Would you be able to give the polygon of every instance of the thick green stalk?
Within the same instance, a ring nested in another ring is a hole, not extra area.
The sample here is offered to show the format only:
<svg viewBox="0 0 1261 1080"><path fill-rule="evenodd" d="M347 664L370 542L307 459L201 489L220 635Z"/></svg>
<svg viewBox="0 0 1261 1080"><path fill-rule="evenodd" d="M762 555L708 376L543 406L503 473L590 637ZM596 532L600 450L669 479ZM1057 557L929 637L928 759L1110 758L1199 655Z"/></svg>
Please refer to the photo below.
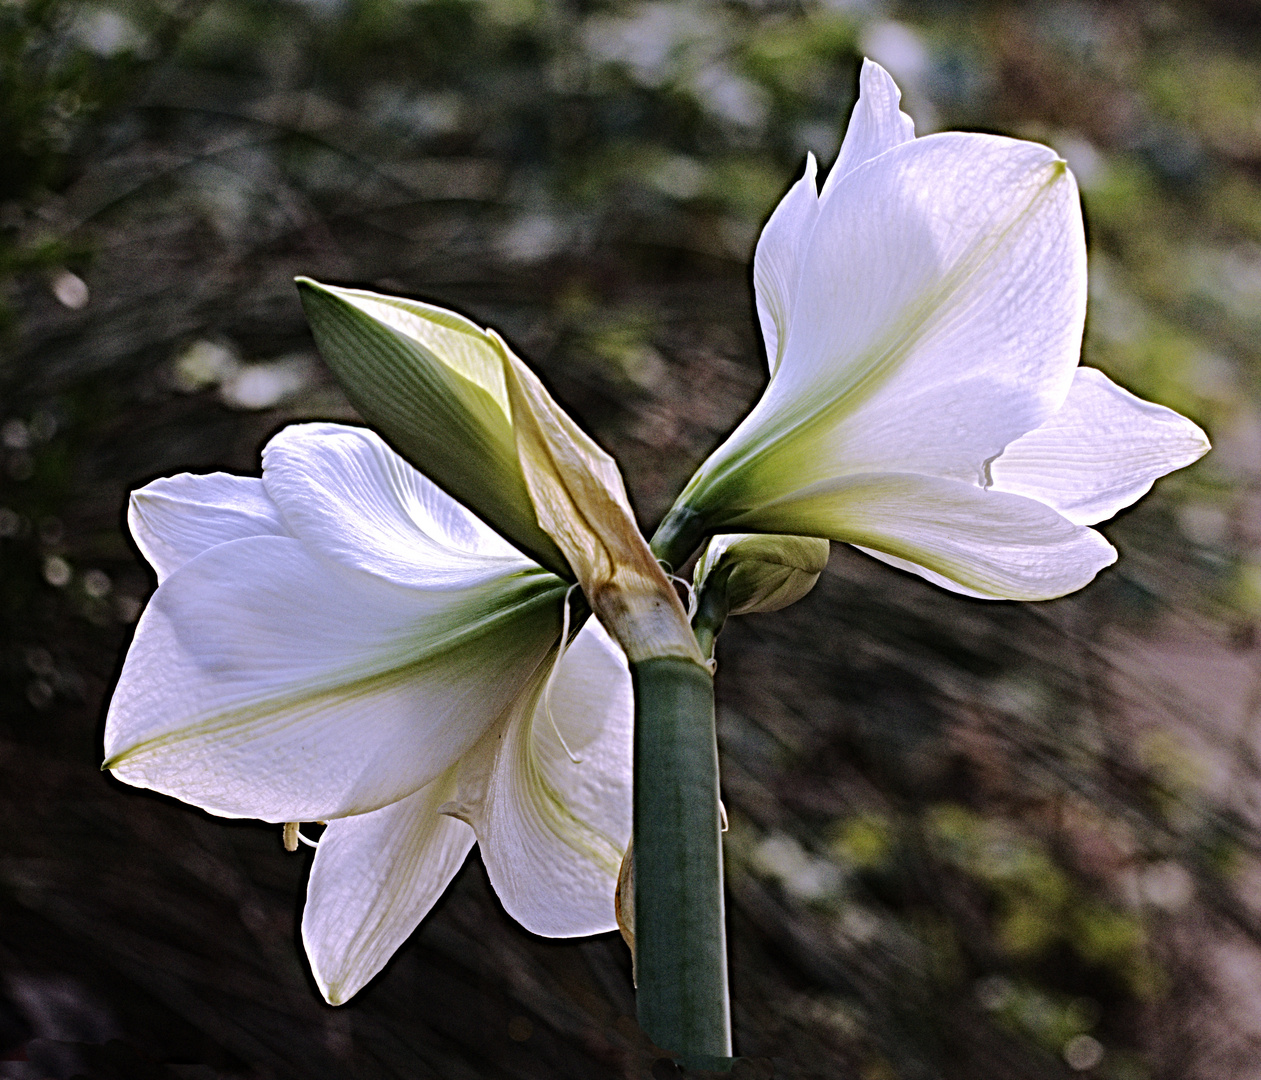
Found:
<svg viewBox="0 0 1261 1080"><path fill-rule="evenodd" d="M631 663L635 700L634 895L638 1021L657 1045L673 1053L686 1067L719 1069L731 1066L731 1041L727 974L717 757L712 676L706 668L688 659L665 657Z"/></svg>
<svg viewBox="0 0 1261 1080"><path fill-rule="evenodd" d="M650 544L651 551L656 559L667 566L669 572L677 572L691 556L706 536L705 524L702 518L689 509L675 507L669 512L659 525Z"/></svg>

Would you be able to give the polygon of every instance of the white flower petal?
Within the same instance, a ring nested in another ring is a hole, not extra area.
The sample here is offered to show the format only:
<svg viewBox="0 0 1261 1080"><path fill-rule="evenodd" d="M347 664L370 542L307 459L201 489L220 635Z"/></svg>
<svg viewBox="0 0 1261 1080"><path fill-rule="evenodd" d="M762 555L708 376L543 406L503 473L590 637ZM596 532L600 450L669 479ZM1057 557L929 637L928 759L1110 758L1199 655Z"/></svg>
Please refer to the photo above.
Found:
<svg viewBox="0 0 1261 1080"><path fill-rule="evenodd" d="M557 637L563 585L542 570L475 588L411 589L311 556L297 539L255 536L211 548L172 574L156 592L140 621L106 719L106 764L125 782L162 791L219 814L285 821L324 819L372 810L406 796L441 773L475 743L522 689Z"/></svg>
<svg viewBox="0 0 1261 1080"><path fill-rule="evenodd" d="M620 862L631 835L632 698L629 672L624 656L598 622L590 620L566 652L552 688L550 720L541 686L462 763L457 811L473 825L489 876L505 909L531 932L553 937L595 934L615 928L614 895Z"/></svg>
<svg viewBox="0 0 1261 1080"><path fill-rule="evenodd" d="M437 810L454 792L454 769L398 802L372 812L330 822L322 836L311 868L301 932L315 979L324 997L332 1004L345 1003L378 973L431 909L463 863L475 840L471 827Z"/></svg>
<svg viewBox="0 0 1261 1080"><path fill-rule="evenodd" d="M886 71L871 60L864 60L860 81L860 92L839 154L820 195L816 180L817 164L813 154L808 154L804 173L777 206L760 235L755 253L754 278L757 311L772 375L781 361L796 297L798 281L822 200L829 196L841 178L866 161L914 137L913 120L899 110L900 92Z"/></svg>
<svg viewBox="0 0 1261 1080"><path fill-rule="evenodd" d="M896 568L919 576L933 584L959 594L980 599L997 599L993 595L970 589L944 576L912 562L871 548L855 544L854 548L876 559Z"/></svg>
<svg viewBox="0 0 1261 1080"><path fill-rule="evenodd" d="M892 556L899 567L919 573L922 567L955 583L957 591L997 599L1038 600L1064 595L1086 585L1101 569L1115 561L1116 552L1098 532L1072 523L1041 502L1011 494L985 490L957 481L912 474L867 474L819 484L789 499L746 513L736 524L766 531L824 535Z"/></svg>
<svg viewBox="0 0 1261 1080"><path fill-rule="evenodd" d="M914 139L914 121L899 109L901 92L885 69L869 59L864 59L859 80L859 97L852 112L838 157L827 177L820 200L827 201L840 179L867 161L896 146Z"/></svg>
<svg viewBox="0 0 1261 1080"><path fill-rule="evenodd" d="M837 189L837 197L823 207L803 270L797 305L812 318L795 319L783 366L767 398L783 398L828 388L833 430L825 441L832 465L848 472L904 469L979 482L981 464L1014 438L1040 423L1064 402L1077 362L1086 302L1085 246L1076 187L1062 162L1047 147L990 136L951 133L905 143L847 175Z"/></svg>
<svg viewBox="0 0 1261 1080"><path fill-rule="evenodd" d="M128 509L128 526L144 557L155 569L160 584L181 565L213 546L243 537L262 535L288 535L284 524L259 479L220 473L195 475L185 473L157 480L131 493Z"/></svg>
<svg viewBox="0 0 1261 1080"><path fill-rule="evenodd" d="M1078 368L1065 404L1043 424L1008 445L990 467L993 490L1025 495L1045 503L1076 524L1087 525L1108 519L1146 493L1157 478L1199 459L1210 447L1206 436L1197 425L1174 411L1136 397L1093 368Z"/></svg>
<svg viewBox="0 0 1261 1080"><path fill-rule="evenodd" d="M311 550L347 566L372 573L398 584L422 588L447 587L460 582L471 585L536 565L415 469L369 429L326 423L287 426L263 450L263 484L291 532Z"/></svg>
<svg viewBox="0 0 1261 1080"><path fill-rule="evenodd" d="M757 311L765 345L767 360L772 375L780 363L801 270L801 262L818 214L819 204L816 181L817 164L813 154L808 154L804 174L790 189L775 209L760 235L755 252L753 272Z"/></svg>
<svg viewBox="0 0 1261 1080"><path fill-rule="evenodd" d="M784 357L760 403L697 475L681 503L705 516L711 528L727 529L732 522L719 512L744 500L772 499L829 477L862 472L915 472L983 483L985 462L1059 408L1068 392L1080 345L1086 298L1084 239L1076 188L1064 164L1047 147L991 136L950 133L902 143L841 179L835 196L823 206L805 259Z"/></svg>

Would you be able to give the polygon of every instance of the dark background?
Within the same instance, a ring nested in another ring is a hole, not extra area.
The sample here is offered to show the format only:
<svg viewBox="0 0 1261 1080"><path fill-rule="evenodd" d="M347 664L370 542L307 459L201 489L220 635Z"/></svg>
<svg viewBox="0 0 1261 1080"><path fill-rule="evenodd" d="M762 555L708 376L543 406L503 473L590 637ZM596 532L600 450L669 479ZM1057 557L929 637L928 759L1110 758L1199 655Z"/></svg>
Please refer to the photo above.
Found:
<svg viewBox="0 0 1261 1080"><path fill-rule="evenodd" d="M855 92L858 58L871 54L898 78L918 130L980 128L1049 141L1071 161L1082 185L1093 261L1086 361L1206 426L1216 450L1105 529L1123 558L1080 595L1041 605L990 604L946 594L838 545L815 593L786 612L738 620L721 639L718 681L736 1036L747 1076L885 1080L1097 1077L1112 1080L1254 1080L1261 1075L1261 863L1259 853L1261 657L1261 413L1261 7L1247 0L1172 3L598 2L412 0L1 0L0 21L0 963L0 1074L20 1079L619 1077L650 1076L652 1060L634 1026L627 953L617 936L558 943L531 937L499 909L476 857L386 972L344 1008L324 1006L307 973L295 931L310 853L285 854L277 827L229 821L118 784L99 772L102 711L138 612L153 584L122 527L127 490L175 470L256 472L259 446L286 421L354 416L316 357L290 280L296 273L426 297L499 328L623 465L643 525L651 528L695 466L756 398L764 378L748 273L756 232L811 148L830 163Z"/></svg>

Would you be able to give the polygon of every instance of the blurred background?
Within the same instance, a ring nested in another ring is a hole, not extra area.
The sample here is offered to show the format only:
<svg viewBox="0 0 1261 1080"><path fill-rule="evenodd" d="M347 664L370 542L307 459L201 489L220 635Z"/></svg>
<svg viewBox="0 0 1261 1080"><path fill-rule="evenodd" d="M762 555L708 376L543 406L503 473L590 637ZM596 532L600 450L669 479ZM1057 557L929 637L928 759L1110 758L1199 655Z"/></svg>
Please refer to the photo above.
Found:
<svg viewBox="0 0 1261 1080"><path fill-rule="evenodd" d="M354 416L315 354L291 281L295 273L428 298L499 328L623 465L644 527L652 527L698 462L754 401L765 379L748 271L758 229L811 150L828 164L840 140L864 53L895 74L920 133L958 127L1046 140L1070 161L1082 188L1092 254L1086 362L1202 423L1216 449L1106 528L1123 558L1080 595L1040 605L991 604L950 595L839 546L814 593L788 611L734 621L720 641L718 681L736 1036L746 1078L1252 1080L1261 1077L1261 176L1261 6L1253 0L976 2L472 0L0 0L0 1059L0 1074L22 1080L60 1078L615 1078L665 1075L635 1030L628 954L616 935L574 943L532 938L499 909L475 854L423 928L352 1005L325 1007L306 970L295 930L310 852L285 853L278 827L220 820L100 774L102 710L152 580L123 529L126 492L176 470L257 472L260 444L287 421Z"/></svg>

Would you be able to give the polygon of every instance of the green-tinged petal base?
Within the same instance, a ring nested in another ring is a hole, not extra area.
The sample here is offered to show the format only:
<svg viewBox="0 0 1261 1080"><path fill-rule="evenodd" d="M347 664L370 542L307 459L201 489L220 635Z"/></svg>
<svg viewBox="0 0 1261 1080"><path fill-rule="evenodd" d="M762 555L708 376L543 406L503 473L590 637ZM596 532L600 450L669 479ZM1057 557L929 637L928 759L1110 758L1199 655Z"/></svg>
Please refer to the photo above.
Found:
<svg viewBox="0 0 1261 1080"><path fill-rule="evenodd" d="M734 523L743 528L827 536L896 558L906 570L922 567L962 588L955 590L992 599L1041 600L1060 596L1081 588L1117 558L1115 550L1099 532L1072 523L1039 501L954 481L912 474L865 474L814 485L796 496L743 513Z"/></svg>
<svg viewBox="0 0 1261 1080"><path fill-rule="evenodd" d="M219 814L280 822L325 819L372 810L404 797L440 774L482 736L541 662L558 632L562 583L541 571L468 590L423 592L315 557L293 538L260 535L207 550L170 576L151 600L137 628L106 719L106 765L127 783L162 791Z"/></svg>
<svg viewBox="0 0 1261 1080"><path fill-rule="evenodd" d="M623 654L594 619L586 624L560 661L548 691L546 666L515 705L460 764L458 792L444 810L472 824L491 883L508 913L530 931L549 937L583 936L615 929L614 894L621 857L631 837L631 680Z"/></svg>

